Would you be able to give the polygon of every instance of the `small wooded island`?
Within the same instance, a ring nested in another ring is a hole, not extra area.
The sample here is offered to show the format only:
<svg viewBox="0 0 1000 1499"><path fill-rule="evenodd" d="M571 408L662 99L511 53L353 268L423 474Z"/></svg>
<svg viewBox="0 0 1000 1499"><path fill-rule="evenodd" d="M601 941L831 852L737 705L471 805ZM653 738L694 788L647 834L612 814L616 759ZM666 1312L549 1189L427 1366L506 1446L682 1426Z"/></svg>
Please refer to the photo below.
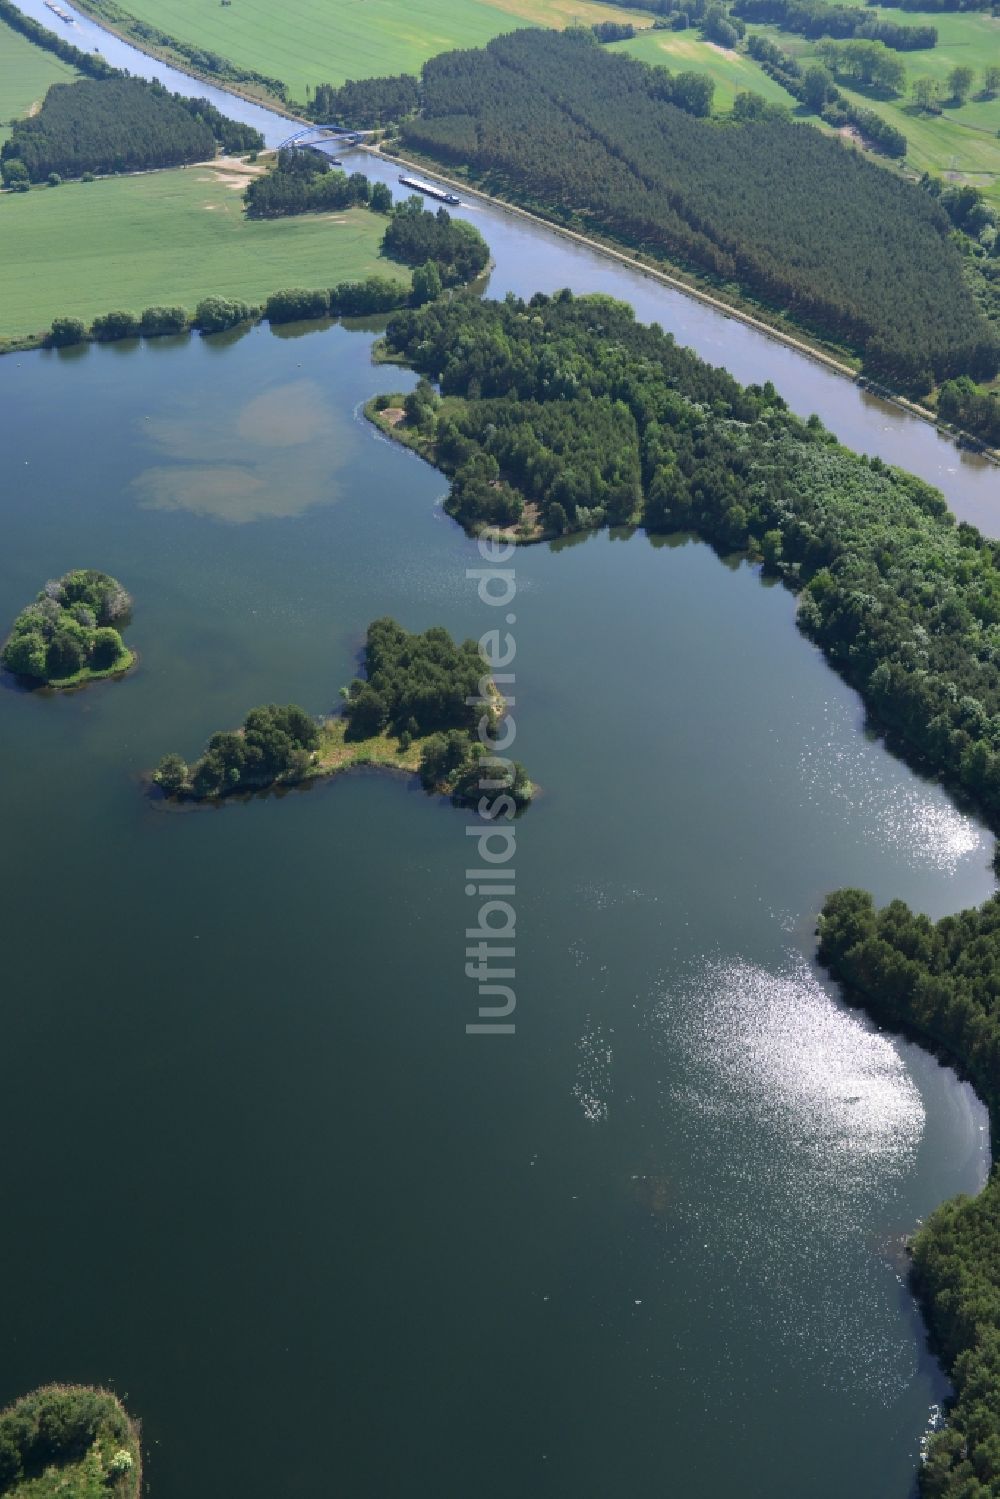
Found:
<svg viewBox="0 0 1000 1499"><path fill-rule="evenodd" d="M152 775L155 782L170 799L218 800L230 793L298 784L364 764L418 775L427 793L449 795L456 805L476 805L485 792L489 816L510 815L530 802L534 789L522 764L490 753L478 734L484 718L487 730L500 723L506 707L474 640L456 644L442 626L413 634L388 617L369 625L364 655L365 678L355 678L342 692L344 703L340 714L318 721L297 705L255 707L240 730L214 733L203 756L190 766L177 754L167 754Z"/></svg>
<svg viewBox="0 0 1000 1499"><path fill-rule="evenodd" d="M141 1491L141 1458L138 1425L130 1419L119 1398L109 1391L85 1386L50 1385L30 1393L0 1413L0 1496L4 1499L104 1499L137 1499Z"/></svg>
<svg viewBox="0 0 1000 1499"><path fill-rule="evenodd" d="M135 655L124 643L119 630L129 621L133 600L119 582L108 574L89 569L69 571L61 578L47 582L35 601L18 614L0 657L4 668L36 685L67 688L124 673L134 664Z"/></svg>

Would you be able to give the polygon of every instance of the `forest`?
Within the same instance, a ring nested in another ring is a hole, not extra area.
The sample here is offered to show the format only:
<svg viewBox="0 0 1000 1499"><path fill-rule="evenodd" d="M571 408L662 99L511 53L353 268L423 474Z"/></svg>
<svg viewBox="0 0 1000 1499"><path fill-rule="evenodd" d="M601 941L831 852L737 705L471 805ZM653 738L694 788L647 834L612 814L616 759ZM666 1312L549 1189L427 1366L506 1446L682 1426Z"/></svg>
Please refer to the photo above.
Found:
<svg viewBox="0 0 1000 1499"><path fill-rule="evenodd" d="M260 148L264 142L258 131L228 119L204 99L188 100L172 94L157 83L122 75L50 87L37 115L14 122L11 135L0 152L6 179L14 162L21 162L30 182L43 182L52 174L73 178L87 173L102 174L169 167L214 157L218 141L227 150L241 151Z"/></svg>
<svg viewBox="0 0 1000 1499"><path fill-rule="evenodd" d="M340 87L324 84L318 85L307 110L311 118L326 124L340 124L356 130L369 129L395 122L416 110L419 103L419 84L417 78L409 74L348 80Z"/></svg>
<svg viewBox="0 0 1000 1499"><path fill-rule="evenodd" d="M5 669L35 684L68 685L126 670L135 658L121 638L120 630L130 619L132 600L120 583L109 575L91 570L76 570L46 584L35 600L16 617L0 658Z"/></svg>
<svg viewBox="0 0 1000 1499"><path fill-rule="evenodd" d="M390 217L382 244L382 253L405 264L418 267L431 263L437 267L442 286L447 287L471 282L484 271L489 261L489 250L485 240L473 225L452 217L444 207L432 212L425 209L419 196L413 195L396 206Z"/></svg>
<svg viewBox="0 0 1000 1499"><path fill-rule="evenodd" d="M0 1496L40 1499L58 1493L69 1497L103 1495L110 1499L137 1499L141 1489L141 1457L138 1432L118 1398L109 1391L85 1386L50 1385L23 1397L0 1413Z"/></svg>
<svg viewBox="0 0 1000 1499"><path fill-rule="evenodd" d="M698 119L675 105L670 74L600 47L587 32L519 32L496 40L483 50L445 54L424 66L424 111L401 126L403 144L452 167L464 167L489 189L557 219L659 257L668 257L725 285L735 284L812 332L861 353L867 373L923 394L937 381L967 374L986 380L1000 367L1000 344L962 278L962 264L947 215L930 196L807 126L776 118L730 123Z"/></svg>
<svg viewBox="0 0 1000 1499"><path fill-rule="evenodd" d="M523 539L630 521L658 531L692 530L724 551L747 550L799 592L798 622L844 678L861 692L875 719L913 762L973 799L991 820L1000 821L1000 549L967 524L955 525L940 493L916 478L843 450L815 418L806 424L789 413L771 386L743 388L724 371L708 366L657 328L637 324L629 308L603 297L575 298L565 292L524 302L482 303L467 293L392 317L386 330L388 349L441 388L413 401L407 418L427 453L453 480L446 508L473 533L486 525L521 526Z"/></svg>
<svg viewBox="0 0 1000 1499"><path fill-rule="evenodd" d="M990 1108L994 1141L1000 1122L1000 897L935 923L896 900L879 912L868 893L847 888L828 897L820 921L820 961L879 1022L917 1037L968 1076ZM995 1167L986 1188L977 1198L958 1197L937 1208L917 1235L912 1247L912 1281L928 1323L933 1346L953 1384L955 1394L945 1429L933 1435L919 1477L923 1499L991 1499L1000 1489L1000 1178Z"/></svg>
<svg viewBox="0 0 1000 1499"><path fill-rule="evenodd" d="M168 797L218 798L238 790L267 787L280 781L291 782L303 779L313 766L320 735L316 721L297 705L278 706L273 704L255 707L247 714L241 730L217 733L211 736L206 753L190 766L178 755L171 753L162 758L152 778Z"/></svg>
<svg viewBox="0 0 1000 1499"><path fill-rule="evenodd" d="M374 184L361 172L346 173L333 168L330 162L318 152L291 147L279 150L273 168L249 182L242 196L249 218L272 218L309 212L328 211L359 205L367 206L378 212L390 212L392 205L391 193L385 184Z"/></svg>
<svg viewBox="0 0 1000 1499"><path fill-rule="evenodd" d="M483 714L498 721L503 705L475 640L456 644L445 629L434 626L421 634L409 632L386 616L369 625L364 652L365 678L355 678L344 692L348 740L364 740L387 732L397 737L404 752L416 740L422 740L418 774L426 791L448 794L456 804L476 805L482 790L489 790L488 803L510 798L510 813L496 807L491 815L510 815L531 800L533 789L522 764L487 754L476 729Z"/></svg>

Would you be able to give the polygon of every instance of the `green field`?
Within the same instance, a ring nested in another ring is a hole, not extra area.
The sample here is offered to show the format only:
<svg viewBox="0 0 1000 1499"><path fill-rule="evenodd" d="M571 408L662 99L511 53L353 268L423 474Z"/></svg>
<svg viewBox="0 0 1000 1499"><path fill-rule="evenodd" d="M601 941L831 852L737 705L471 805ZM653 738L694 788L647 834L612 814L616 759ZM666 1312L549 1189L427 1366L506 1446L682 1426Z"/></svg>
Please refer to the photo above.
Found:
<svg viewBox="0 0 1000 1499"><path fill-rule="evenodd" d="M34 333L47 328L56 315L77 316L89 322L97 314L120 308L137 312L152 304L179 304L191 311L202 297L216 293L260 303L272 291L293 285L328 286L378 272L409 280L408 270L378 256L386 219L363 208L261 222L247 220L242 213L240 174L207 165L0 195L0 336Z"/></svg>
<svg viewBox="0 0 1000 1499"><path fill-rule="evenodd" d="M120 0L122 10L176 39L216 52L240 66L286 82L291 98L304 102L315 85L403 72L417 73L425 61L444 50L481 46L498 34L530 24L560 27L573 22L631 19L635 25L649 26L652 16L638 12L634 15L595 0L286 0L279 6L268 0L235 0L224 6L217 0Z"/></svg>
<svg viewBox="0 0 1000 1499"><path fill-rule="evenodd" d="M922 115L911 106L909 92L914 79L926 75L937 80L943 98L947 93L947 74L959 63L970 65L979 76L987 63L1000 64L1000 20L984 13L913 13L882 7L885 16L906 25L931 24L940 32L936 48L898 55L907 68L907 92L891 100L837 83L842 92L859 107L872 109L905 133L909 145L905 166L917 174L928 171L951 180L975 184L1000 207L1000 97L989 100L977 99L978 82L968 102L958 108L944 107L940 115ZM726 112L738 91L753 90L772 102L785 104L817 126L818 118L799 110L790 96L743 51L727 51L704 41L692 30L677 33L659 29L614 46L648 62L663 65L674 71L688 70L708 73L716 84L714 111ZM816 59L815 43L768 25L756 25L747 29L765 35L806 66ZM862 5L865 0L844 0Z"/></svg>
<svg viewBox="0 0 1000 1499"><path fill-rule="evenodd" d="M9 137L9 122L25 116L40 104L47 90L53 83L70 82L80 76L72 67L31 42L0 20L0 144Z"/></svg>
<svg viewBox="0 0 1000 1499"><path fill-rule="evenodd" d="M666 67L672 72L688 71L708 74L715 83L714 112L728 112L737 93L752 90L764 96L769 102L787 105L792 102L784 89L762 72L753 59L742 53L718 47L701 39L696 31L675 32L667 30L651 30L629 41L614 44L610 50L625 51L647 63Z"/></svg>
<svg viewBox="0 0 1000 1499"><path fill-rule="evenodd" d="M978 81L985 64L1000 64L1000 20L982 12L917 14L886 9L886 16L905 24L932 24L939 32L938 45L931 49L897 54L907 67L907 87L903 95L886 100L869 91L854 90L838 81L838 86L853 102L877 112L905 133L908 141L907 166L919 172L926 171L978 186L1000 206L1000 98L977 100ZM909 91L914 78L932 76L939 84L942 97L947 96L947 74L958 63L973 67L978 79L968 102L957 108L945 106L940 115L921 114L911 105ZM815 59L815 43L780 33L771 27L756 27L805 64Z"/></svg>

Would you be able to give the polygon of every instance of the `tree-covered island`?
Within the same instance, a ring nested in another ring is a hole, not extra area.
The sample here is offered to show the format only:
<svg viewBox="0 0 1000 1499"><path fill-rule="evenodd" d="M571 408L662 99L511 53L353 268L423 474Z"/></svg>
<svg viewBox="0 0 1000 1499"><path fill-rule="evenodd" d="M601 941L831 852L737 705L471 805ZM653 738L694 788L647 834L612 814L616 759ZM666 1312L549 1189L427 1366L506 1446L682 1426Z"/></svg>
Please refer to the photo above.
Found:
<svg viewBox="0 0 1000 1499"><path fill-rule="evenodd" d="M490 752L489 743L505 712L505 704L474 640L456 644L445 629L437 627L411 634L390 618L381 618L368 627L364 656L365 678L357 677L344 689L341 713L318 721L297 705L266 705L251 710L240 730L214 733L203 756L190 766L177 754L167 754L152 775L155 782L170 799L218 801L230 793L300 784L358 766L374 766L418 776L427 793L448 795L457 805L478 806L485 816L510 816L529 802L534 791L522 765Z"/></svg>
<svg viewBox="0 0 1000 1499"><path fill-rule="evenodd" d="M129 621L133 601L119 582L108 574L89 569L69 571L63 577L47 582L35 601L20 612L14 622L0 658L5 669L34 684L62 688L74 687L95 680L120 675L132 666L136 656L123 642L120 631Z"/></svg>
<svg viewBox="0 0 1000 1499"><path fill-rule="evenodd" d="M142 1485L141 1455L138 1426L128 1415L118 1397L106 1390L83 1386L49 1385L23 1397L0 1413L0 1496L4 1499L138 1499Z"/></svg>

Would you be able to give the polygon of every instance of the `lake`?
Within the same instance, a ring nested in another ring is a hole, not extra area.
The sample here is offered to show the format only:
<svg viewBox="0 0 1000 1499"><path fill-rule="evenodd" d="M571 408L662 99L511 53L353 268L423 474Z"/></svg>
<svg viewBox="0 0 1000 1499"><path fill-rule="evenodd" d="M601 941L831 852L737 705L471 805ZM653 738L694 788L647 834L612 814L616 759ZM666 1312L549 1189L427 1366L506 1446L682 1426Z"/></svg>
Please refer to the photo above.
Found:
<svg viewBox="0 0 1000 1499"><path fill-rule="evenodd" d="M944 1196L980 1185L989 1159L985 1112L946 1069L842 1007L812 967L814 915L827 889L853 882L940 915L990 894L992 839L864 732L860 703L794 628L792 596L696 542L605 534L517 553L517 749L544 792L517 826L517 1034L469 1038L477 994L464 975L470 818L398 780L363 773L293 794L177 813L147 798L140 777L168 748L194 758L210 733L272 699L330 711L374 616L476 636L496 623L465 575L478 550L440 510L444 479L364 423L358 403L413 377L370 364L371 335L339 328L4 358L0 612L8 620L46 578L77 564L109 569L135 594L136 675L69 696L0 691L6 1064L0 1124L8 1141L1 1399L49 1379L113 1382L141 1418L156 1499L356 1493L600 1496L670 1489L692 1495L908 1494L921 1433L943 1390L905 1286L901 1237Z"/></svg>
<svg viewBox="0 0 1000 1499"><path fill-rule="evenodd" d="M850 882L942 915L990 895L992 838L866 732L860 703L795 629L792 596L694 541L604 534L517 553L517 752L544 790L517 827L517 1033L470 1038L477 992L465 975L470 818L398 780L362 773L284 796L178 812L149 800L141 777L169 749L190 757L258 702L297 700L316 714L333 708L375 616L477 636L497 623L466 576L478 550L439 509L446 481L363 422L360 403L413 377L369 362L372 334L337 326L2 358L0 618L8 621L46 579L80 564L111 570L134 594L139 671L125 681L58 698L1 688L5 1062L0 1121L9 1142L0 1401L53 1378L113 1383L141 1418L154 1499L306 1499L325 1492L593 1499L671 1490L694 1499L909 1496L922 1432L945 1391L906 1288L902 1237L944 1197L982 1184L989 1160L986 1113L948 1070L844 1008L812 966L814 916L827 890ZM560 287L614 292L746 381L771 378L797 411L816 411L842 439L941 483L954 510L996 535L997 472L921 423L754 330L501 210L470 203L496 258L491 294ZM356 163L397 188L395 169L365 156ZM112 61L155 66L105 40ZM155 65L171 86L207 90Z"/></svg>

